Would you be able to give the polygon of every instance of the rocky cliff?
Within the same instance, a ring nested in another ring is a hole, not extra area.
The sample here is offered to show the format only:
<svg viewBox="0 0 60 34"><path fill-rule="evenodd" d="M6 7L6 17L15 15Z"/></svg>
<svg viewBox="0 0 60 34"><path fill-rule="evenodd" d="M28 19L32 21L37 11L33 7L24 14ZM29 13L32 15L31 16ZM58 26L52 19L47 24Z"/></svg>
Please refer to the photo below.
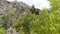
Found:
<svg viewBox="0 0 60 34"><path fill-rule="evenodd" d="M20 34L16 32L15 28L13 28L14 26L15 21L21 17L23 15L25 15L29 13L30 9L30 7L26 4L22 2L11 2L4 0L0 0L0 19L3 19L4 15L9 15L10 16L9 19L9 25L10 25L8 29L7 30L6 34L18 34ZM12 30L12 33L11 32Z"/></svg>

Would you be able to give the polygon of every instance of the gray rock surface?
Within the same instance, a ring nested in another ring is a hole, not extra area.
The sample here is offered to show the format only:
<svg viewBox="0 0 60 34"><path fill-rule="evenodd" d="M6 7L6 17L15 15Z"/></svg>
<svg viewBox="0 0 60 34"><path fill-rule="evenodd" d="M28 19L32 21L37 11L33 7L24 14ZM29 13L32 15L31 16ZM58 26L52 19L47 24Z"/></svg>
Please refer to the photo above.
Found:
<svg viewBox="0 0 60 34"><path fill-rule="evenodd" d="M30 10L29 6L22 2L11 2L4 0L0 0L0 18L1 20L3 16L6 15L11 15L12 13L16 13L18 15L14 17L9 17L9 24L10 22L12 26L9 26L11 27L7 29L7 33L5 34L20 34L17 32L16 31L14 27L13 29L15 21L21 17L23 15L24 15L28 14Z"/></svg>

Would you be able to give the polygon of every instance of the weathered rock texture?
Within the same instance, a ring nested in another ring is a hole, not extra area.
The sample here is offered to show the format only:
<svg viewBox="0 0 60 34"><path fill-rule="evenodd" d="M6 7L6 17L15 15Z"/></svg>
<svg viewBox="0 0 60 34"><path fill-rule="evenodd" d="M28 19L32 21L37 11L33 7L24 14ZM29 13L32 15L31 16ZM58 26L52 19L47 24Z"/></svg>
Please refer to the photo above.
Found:
<svg viewBox="0 0 60 34"><path fill-rule="evenodd" d="M11 26L9 26L11 27L7 29L7 33L5 34L20 34L18 33L17 33L14 27L14 25L15 21L21 17L21 16L29 13L30 9L30 7L24 3L22 2L9 2L5 0L0 0L0 18L1 20L4 15L9 15L13 17L9 17L9 22Z"/></svg>

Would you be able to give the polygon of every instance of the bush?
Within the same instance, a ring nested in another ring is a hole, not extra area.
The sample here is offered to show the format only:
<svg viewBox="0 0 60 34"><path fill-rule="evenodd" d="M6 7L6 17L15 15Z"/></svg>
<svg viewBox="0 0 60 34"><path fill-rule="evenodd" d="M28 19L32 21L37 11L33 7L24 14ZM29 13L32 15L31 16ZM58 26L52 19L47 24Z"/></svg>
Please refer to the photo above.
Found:
<svg viewBox="0 0 60 34"><path fill-rule="evenodd" d="M0 28L0 34L6 34L4 29L2 28Z"/></svg>

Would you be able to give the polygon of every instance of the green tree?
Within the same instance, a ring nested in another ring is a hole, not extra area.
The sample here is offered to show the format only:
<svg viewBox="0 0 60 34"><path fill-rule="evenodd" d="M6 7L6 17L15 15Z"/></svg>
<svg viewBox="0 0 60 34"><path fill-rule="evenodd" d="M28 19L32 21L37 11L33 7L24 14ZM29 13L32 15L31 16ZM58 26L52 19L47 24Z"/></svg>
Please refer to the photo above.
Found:
<svg viewBox="0 0 60 34"><path fill-rule="evenodd" d="M30 10L32 14L34 14L39 15L39 11L41 10L34 7L36 6L32 5L32 8Z"/></svg>
<svg viewBox="0 0 60 34"><path fill-rule="evenodd" d="M19 31L21 29L26 33L24 34L30 34L31 25L30 27L31 23L30 23L32 20L32 18L30 14L27 15L22 18L21 18L18 20L17 21L15 25L16 29ZM20 26L21 28L19 28Z"/></svg>
<svg viewBox="0 0 60 34"><path fill-rule="evenodd" d="M40 15L30 14L30 16L26 16L26 17L25 16L24 17L22 17L22 19L20 19L18 22L16 22L16 27L18 25L20 27L21 24L25 23L27 27L24 26L24 27L22 26L24 30L27 31L28 26L30 28L29 31L31 31L30 34L60 34L60 0L49 0L51 2L51 9L52 9L50 13L49 14L47 9L41 10L41 15L39 16ZM29 25L26 24L29 23ZM26 29L24 29L25 27ZM30 17L28 18L28 17ZM29 25L30 25L30 26ZM19 29L18 30L19 30Z"/></svg>

